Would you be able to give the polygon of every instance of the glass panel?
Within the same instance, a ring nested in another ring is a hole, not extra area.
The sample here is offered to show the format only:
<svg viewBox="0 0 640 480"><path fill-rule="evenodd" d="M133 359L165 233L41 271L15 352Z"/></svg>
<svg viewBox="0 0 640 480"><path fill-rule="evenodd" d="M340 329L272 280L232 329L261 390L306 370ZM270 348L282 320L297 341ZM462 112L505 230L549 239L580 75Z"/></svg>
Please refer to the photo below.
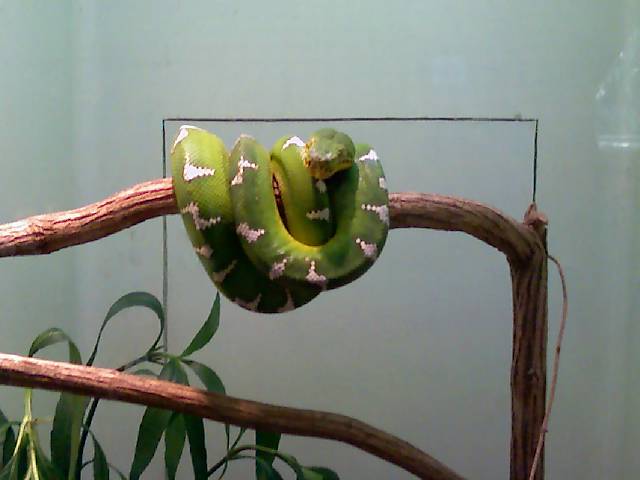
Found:
<svg viewBox="0 0 640 480"><path fill-rule="evenodd" d="M505 473L508 469L509 416L510 400L507 388L511 351L511 295L508 266L502 254L463 234L416 230L392 230L380 260L361 279L345 287L325 293L305 307L280 317L249 313L223 298L220 331L212 345L198 355L219 372L232 395L269 402L345 413L412 440L431 454L463 471L482 464L482 469ZM166 152L170 150L180 124L192 124L216 133L230 147L241 133L250 134L268 148L282 135L295 134L305 138L318 127L330 125L349 133L356 140L372 144L383 162L390 191L422 191L457 195L500 206L514 217L521 218L532 197L535 121L317 121L233 122L184 120L166 122ZM181 350L202 322L214 297L214 288L193 252L179 216L168 217L169 350ZM341 444L291 437L285 438L285 446L307 462L321 464L331 458L331 467L359 478L411 478L359 451L346 451ZM211 438L211 447L221 455L219 436ZM480 458L472 453L481 446L486 455ZM462 434L465 440L452 450Z"/></svg>

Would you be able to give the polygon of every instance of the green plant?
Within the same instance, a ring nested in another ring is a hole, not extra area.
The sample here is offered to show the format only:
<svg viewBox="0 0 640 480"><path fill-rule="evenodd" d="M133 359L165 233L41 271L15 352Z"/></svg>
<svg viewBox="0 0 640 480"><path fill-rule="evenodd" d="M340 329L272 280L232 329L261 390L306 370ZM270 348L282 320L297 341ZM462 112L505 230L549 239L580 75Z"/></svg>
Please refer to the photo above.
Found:
<svg viewBox="0 0 640 480"><path fill-rule="evenodd" d="M61 393L52 420L32 416L32 389L26 389L24 396L24 414L21 421L10 421L0 409L0 480L79 480L83 469L91 467L94 480L109 479L112 471L119 479L126 479L126 475L109 462L91 425L100 401L69 393ZM134 455L128 478L134 480L139 479L155 455L162 439L164 439L164 462L167 478L174 479L187 441L189 445L193 477L197 480L214 476L223 477L232 461L249 459L255 462L256 480L283 479L273 462L277 459L294 471L297 480L331 480L339 478L336 473L324 467L304 467L293 456L279 451L280 433L256 431L254 444L239 444L247 431L240 428L231 442L231 426L225 425L227 453L210 468L208 464L203 418L158 408L147 407L139 426ZM209 343L218 329L220 317L220 298L217 294L207 319L186 348L178 355L166 352L161 342L165 327L165 313L158 299L147 292L131 292L118 299L110 308L102 323L93 349L85 365L92 366L96 358L103 332L112 318L126 308L143 307L152 310L159 322L158 334L146 352L118 369L140 375L148 375L189 386L190 371L208 391L225 394L224 383L212 368L190 357ZM68 358L71 363L82 364L81 354L75 343L63 330L54 327L42 332L33 342L29 350L29 357L54 344L66 343L68 347ZM51 422L50 455L43 450L38 437L38 425ZM85 448L90 438L93 445L93 457L85 460ZM161 368L157 374L148 366ZM149 364L144 368L133 369L143 364Z"/></svg>

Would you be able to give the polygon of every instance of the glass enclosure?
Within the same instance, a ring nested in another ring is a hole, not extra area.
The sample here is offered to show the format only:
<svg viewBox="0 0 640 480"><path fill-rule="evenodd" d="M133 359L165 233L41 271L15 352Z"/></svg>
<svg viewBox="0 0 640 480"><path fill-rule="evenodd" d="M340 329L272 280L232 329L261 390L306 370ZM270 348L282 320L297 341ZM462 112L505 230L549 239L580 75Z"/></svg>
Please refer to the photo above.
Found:
<svg viewBox="0 0 640 480"><path fill-rule="evenodd" d="M162 147L170 147L181 123L195 124L218 134L228 146L243 132L267 146L289 132L304 137L321 125L335 126L375 146L382 159L391 192L418 191L460 196L489 204L520 220L535 193L538 206L549 218L549 251L564 264L569 285L570 315L546 453L547 478L633 479L640 466L635 450L640 438L638 357L640 265L640 6L637 1L537 2L312 2L57 2L0 0L0 216L0 223L88 204L132 185L163 176ZM508 478L510 417L509 377L512 331L509 268L502 254L463 234L424 230L392 230L380 261L357 282L324 294L304 308L279 316L252 315L223 298L219 333L196 357L214 368L232 396L348 414L407 440L470 479ZM37 333L57 325L73 336L86 359L108 307L127 291L146 290L162 298L166 281L169 350L180 351L203 323L216 292L193 253L178 216L167 216L166 238L160 217L106 238L44 256L4 258L0 282L1 352L25 354ZM336 442L284 436L280 447L306 464L330 466L344 478L411 478L408 474L369 455ZM93 424L110 461L128 473L143 408L105 401ZM107 331L96 364L114 367L137 355L156 333L153 315L133 309L122 313ZM556 272L550 269L549 337L554 341L560 315L560 285ZM22 389L0 386L0 408L11 418L22 417ZM207 443L211 462L225 454L224 428L207 422ZM43 416L52 415L57 395L37 391L33 410ZM226 478L252 478L251 462L236 462ZM163 469L161 448L145 476L161 479ZM240 118L245 121L164 121L173 118ZM177 478L193 478L185 457ZM66 359L63 347L50 351L47 358ZM323 122L323 118L371 118L371 120ZM257 121L252 119L319 119L314 121ZM399 122L380 117L413 117Z"/></svg>

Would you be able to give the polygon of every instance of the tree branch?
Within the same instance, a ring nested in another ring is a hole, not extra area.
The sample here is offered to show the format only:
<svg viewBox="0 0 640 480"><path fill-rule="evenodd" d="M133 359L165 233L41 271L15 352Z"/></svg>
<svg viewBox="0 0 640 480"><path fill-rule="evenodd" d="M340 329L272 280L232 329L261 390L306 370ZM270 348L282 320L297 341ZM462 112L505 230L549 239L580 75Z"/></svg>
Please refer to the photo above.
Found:
<svg viewBox="0 0 640 480"><path fill-rule="evenodd" d="M154 217L178 213L171 178L150 181L133 186L101 201L69 211L34 216L0 226L0 257L51 253L60 249L96 240L112 234ZM539 246L539 241L534 231L501 212L481 203L454 197L431 194L407 192L390 194L391 228L420 227L465 232L485 242L503 252L512 261L523 262L530 258Z"/></svg>
<svg viewBox="0 0 640 480"><path fill-rule="evenodd" d="M511 270L513 301L513 337L511 379L512 412L511 459L511 480L526 480L534 462L537 438L541 430L545 411L547 320L547 284L546 219L532 204L521 223L493 208L478 202L449 196L411 192L390 194L391 228L417 227L465 232L505 253ZM326 414L309 412L302 425L296 415L305 413L225 397L214 401L200 393L175 392L192 396L195 403L184 405L181 398L158 397L161 391L145 391L146 386L155 388L155 384L139 384L141 390L122 393L120 384L114 381L114 377L104 377L99 390L90 377L62 380L56 373L68 371L59 364L48 375L30 370L34 364L23 364L14 358L12 371L5 360L0 365L0 382L62 390L72 390L122 400L171 408L173 404L198 415L206 410L206 417L240 425L252 425L282 432L333 438L355 445L390 461L424 478L443 479L460 478L446 469L434 469L437 462L406 443L383 444L392 437L360 435L370 427L345 417L329 417L330 422L326 421ZM178 213L171 179L160 179L136 185L99 202L70 211L35 216L0 226L0 257L51 253L63 248L99 239L154 217ZM536 480L543 480L543 455L541 451L534 476ZM215 412L203 406L214 405Z"/></svg>
<svg viewBox="0 0 640 480"><path fill-rule="evenodd" d="M242 427L337 440L349 444L390 462L424 479L441 480L462 480L460 476L441 463L412 445L398 438L350 417L333 413L284 407L235 398L173 383L119 372L115 370L83 366L6 354L0 354L0 382L8 385L66 391L84 395L174 410Z"/></svg>

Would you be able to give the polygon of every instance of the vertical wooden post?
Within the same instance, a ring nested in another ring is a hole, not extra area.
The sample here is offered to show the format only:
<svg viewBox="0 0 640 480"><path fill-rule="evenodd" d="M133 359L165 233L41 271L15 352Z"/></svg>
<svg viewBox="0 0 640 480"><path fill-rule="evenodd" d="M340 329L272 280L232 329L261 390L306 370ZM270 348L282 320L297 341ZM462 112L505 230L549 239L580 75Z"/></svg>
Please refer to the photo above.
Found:
<svg viewBox="0 0 640 480"><path fill-rule="evenodd" d="M546 371L547 321L547 271L546 238L546 219L536 211L535 205L531 205L525 216L525 223L534 229L540 238L540 247L527 262L510 261L513 296L513 341L511 379L512 417L510 480L528 480L545 412L546 388ZM535 480L544 480L544 455L541 455L536 471Z"/></svg>

